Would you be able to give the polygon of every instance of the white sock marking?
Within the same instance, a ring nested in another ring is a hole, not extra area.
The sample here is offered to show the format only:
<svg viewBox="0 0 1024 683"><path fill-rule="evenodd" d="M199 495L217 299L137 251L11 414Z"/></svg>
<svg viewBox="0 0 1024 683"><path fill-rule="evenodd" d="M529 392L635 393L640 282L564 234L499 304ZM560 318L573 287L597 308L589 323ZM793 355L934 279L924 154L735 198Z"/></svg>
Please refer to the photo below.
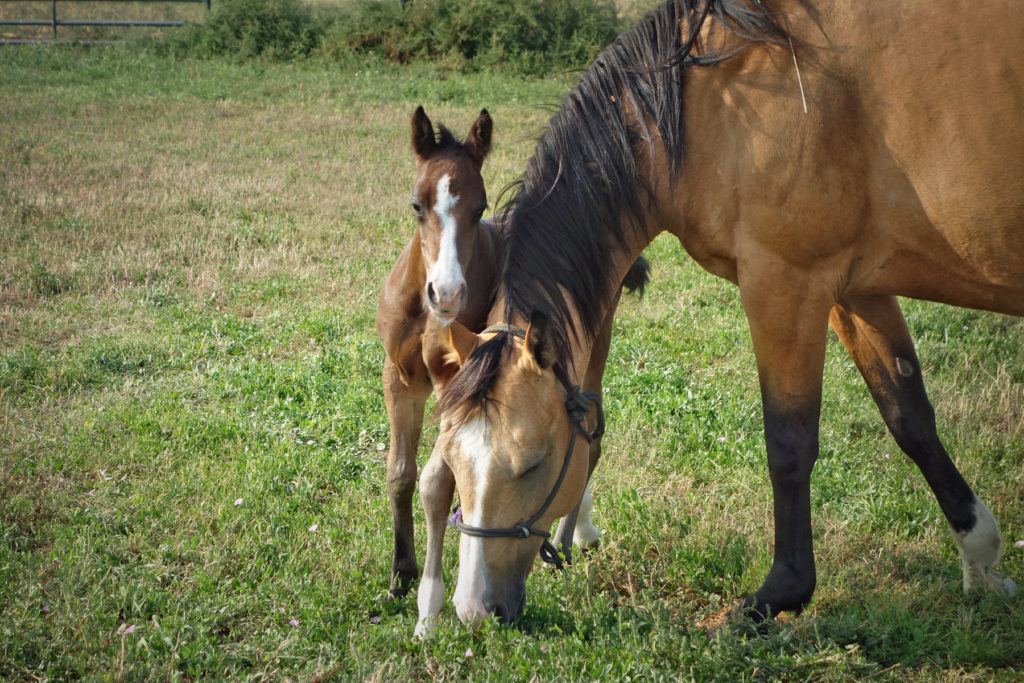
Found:
<svg viewBox="0 0 1024 683"><path fill-rule="evenodd" d="M966 594L975 589L986 587L1012 596L1016 590L1016 584L992 568L1000 561L1002 541L997 522L987 507L979 499L975 498L974 507L976 522L971 530L964 532L953 532L954 539L961 553L963 576L963 589Z"/></svg>
<svg viewBox="0 0 1024 683"><path fill-rule="evenodd" d="M460 559L457 583L453 599L457 614L463 622L476 623L488 616L482 600L488 583L486 566L483 559L483 539L463 534L460 543ZM466 423L454 437L465 455L472 464L475 490L474 511L463 510L464 523L471 526L482 526L483 522L480 503L486 494L486 478L491 452L489 428L485 418L481 415Z"/></svg>
<svg viewBox="0 0 1024 683"><path fill-rule="evenodd" d="M594 545L598 542L601 531L592 523L591 514L593 507L593 497L588 483L584 491L581 501L573 536L574 544L581 548L586 548Z"/></svg>

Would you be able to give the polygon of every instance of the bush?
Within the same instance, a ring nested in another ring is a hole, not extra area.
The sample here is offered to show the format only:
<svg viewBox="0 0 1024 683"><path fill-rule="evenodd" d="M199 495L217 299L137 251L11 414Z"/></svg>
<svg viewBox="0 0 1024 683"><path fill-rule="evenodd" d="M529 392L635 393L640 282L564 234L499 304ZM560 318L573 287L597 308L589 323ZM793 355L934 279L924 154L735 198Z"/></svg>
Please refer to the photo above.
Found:
<svg viewBox="0 0 1024 683"><path fill-rule="evenodd" d="M229 55L241 58L260 57L283 60L306 56L320 44L325 28L324 22L315 20L306 7L297 0L216 0L204 22L167 38L171 48L178 53L199 56Z"/></svg>
<svg viewBox="0 0 1024 683"><path fill-rule="evenodd" d="M336 56L349 52L372 52L403 63L419 59L456 61L483 66L511 66L527 73L585 65L616 36L621 27L611 0L515 0L410 0L404 9L395 0L358 0L344 17L329 30L323 41L325 53Z"/></svg>

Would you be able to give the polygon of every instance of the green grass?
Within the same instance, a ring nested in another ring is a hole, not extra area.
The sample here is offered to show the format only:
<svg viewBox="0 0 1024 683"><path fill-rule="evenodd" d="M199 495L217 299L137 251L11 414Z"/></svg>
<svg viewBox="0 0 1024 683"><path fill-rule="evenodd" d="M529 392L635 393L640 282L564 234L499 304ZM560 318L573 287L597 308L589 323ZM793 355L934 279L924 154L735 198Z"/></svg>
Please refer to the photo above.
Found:
<svg viewBox="0 0 1024 683"><path fill-rule="evenodd" d="M495 149L484 170L492 194L519 173L548 114L531 105L557 102L572 78L532 79L376 63L233 64L219 61L174 61L116 48L0 50L0 117L0 531L0 679L146 679L771 680L1016 680L1024 663L1024 614L1021 599L963 599L957 553L925 481L889 438L852 364L834 337L829 344L820 453L812 484L820 586L809 609L758 637L712 637L701 627L758 585L771 562L770 506L757 385L747 332L735 289L698 269L671 238L659 238L648 252L655 274L646 299L623 301L608 370L606 455L595 479L596 521L605 531L602 547L561 574L540 567L529 578L527 612L514 627L463 628L447 605L434 638L414 642L415 599L386 602L390 540L383 462L389 433L378 379L383 355L372 327L378 289L414 225L406 207L413 169L407 122L417 103L462 134L483 106L495 119ZM1005 573L1024 583L1024 502L1024 324L1016 319L907 301L906 310L947 446L1003 526ZM454 586L456 541L447 542L446 582ZM437 428L431 424L420 452L426 456Z"/></svg>

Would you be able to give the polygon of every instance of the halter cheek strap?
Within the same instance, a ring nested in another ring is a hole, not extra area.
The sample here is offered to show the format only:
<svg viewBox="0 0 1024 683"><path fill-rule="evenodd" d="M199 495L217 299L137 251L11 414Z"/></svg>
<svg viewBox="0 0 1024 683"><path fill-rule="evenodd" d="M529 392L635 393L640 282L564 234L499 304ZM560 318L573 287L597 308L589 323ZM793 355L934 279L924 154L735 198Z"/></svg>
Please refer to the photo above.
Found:
<svg viewBox="0 0 1024 683"><path fill-rule="evenodd" d="M563 567L563 560L559 552L550 541L550 532L533 528L534 524L545 514L557 495L568 471L575 445L577 434L581 434L589 443L603 435L605 427L604 415L600 395L594 391L581 392L578 386L570 384L565 371L558 367L555 372L567 393L565 403L569 419L573 426L568 449L556 482L540 509L532 517L509 528L476 527L463 523L461 509L457 506L449 521L461 532L470 536L486 538L518 538L525 539L532 535L544 538L539 554L543 560L559 569ZM525 339L526 332L520 328L504 324L488 327L484 332L503 332ZM582 425L592 403L597 409L597 425L592 433Z"/></svg>

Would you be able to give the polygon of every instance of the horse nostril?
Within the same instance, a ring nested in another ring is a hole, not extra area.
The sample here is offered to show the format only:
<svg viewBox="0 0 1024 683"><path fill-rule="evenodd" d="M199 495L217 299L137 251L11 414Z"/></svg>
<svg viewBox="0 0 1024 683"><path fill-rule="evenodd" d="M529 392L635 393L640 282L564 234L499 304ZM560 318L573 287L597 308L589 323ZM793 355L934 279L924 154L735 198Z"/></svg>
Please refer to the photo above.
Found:
<svg viewBox="0 0 1024 683"><path fill-rule="evenodd" d="M437 296L432 282L428 282L426 292L429 303L436 307L438 304Z"/></svg>
<svg viewBox="0 0 1024 683"><path fill-rule="evenodd" d="M521 607L518 609L512 608L504 604L496 604L488 609L488 612L494 614L500 623L505 624L509 624L515 621L521 613Z"/></svg>

